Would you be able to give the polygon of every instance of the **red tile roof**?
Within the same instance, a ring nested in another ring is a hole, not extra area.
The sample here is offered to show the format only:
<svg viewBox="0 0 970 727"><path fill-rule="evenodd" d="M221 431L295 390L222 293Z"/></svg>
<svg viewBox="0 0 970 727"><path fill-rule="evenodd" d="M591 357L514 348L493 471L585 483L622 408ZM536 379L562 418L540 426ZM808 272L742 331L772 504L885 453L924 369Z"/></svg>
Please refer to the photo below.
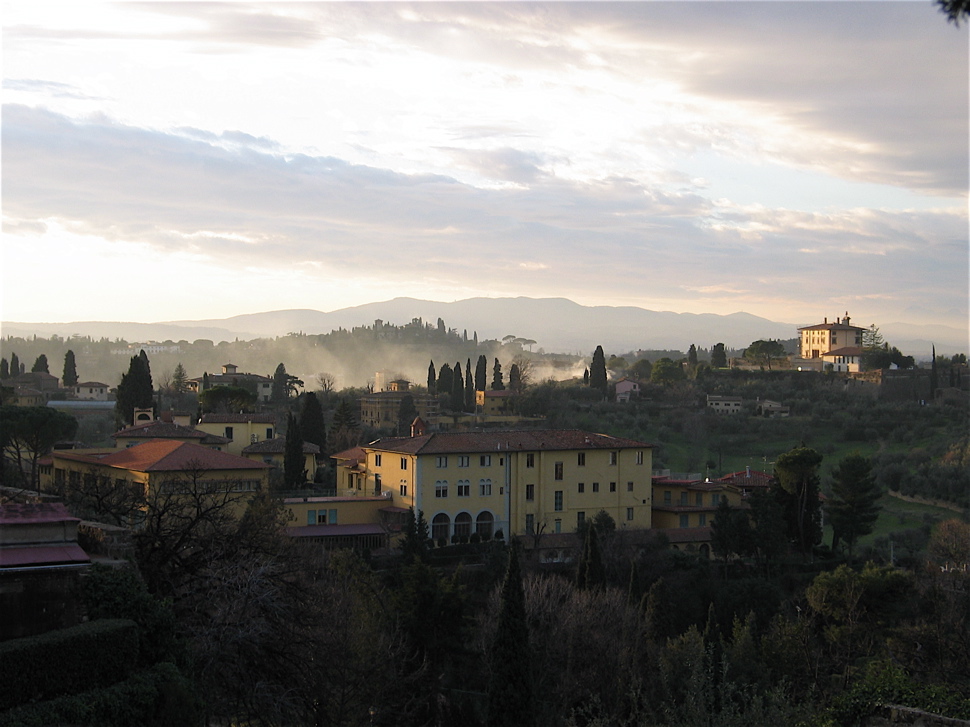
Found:
<svg viewBox="0 0 970 727"><path fill-rule="evenodd" d="M190 439L209 444L227 444L232 441L226 438L179 425L173 422L157 420L148 423L130 426L111 435L115 439L120 438L173 439Z"/></svg>
<svg viewBox="0 0 970 727"><path fill-rule="evenodd" d="M73 543L66 544L0 548L0 569L9 568L23 568L62 565L85 565L90 564L90 559L86 552L79 546Z"/></svg>
<svg viewBox="0 0 970 727"><path fill-rule="evenodd" d="M718 479L719 482L741 488L762 487L768 487L774 475L752 469L731 473Z"/></svg>
<svg viewBox="0 0 970 727"><path fill-rule="evenodd" d="M822 354L823 358L834 356L862 356L862 348L857 346L851 346L832 350Z"/></svg>
<svg viewBox="0 0 970 727"><path fill-rule="evenodd" d="M191 443L172 440L151 440L126 449L103 455L87 455L64 452L55 452L55 458L92 463L141 472L167 472L197 469L216 470L267 469L270 465Z"/></svg>
<svg viewBox="0 0 970 727"><path fill-rule="evenodd" d="M577 430L526 430L520 431L452 432L435 433L414 437L378 439L364 448L413 454L437 454L475 452L486 453L505 451L553 451L583 449L606 449L611 450L635 448L652 448L650 444L629 439Z"/></svg>
<svg viewBox="0 0 970 727"><path fill-rule="evenodd" d="M41 503L33 504L7 503L0 506L0 525L7 526L22 524L51 523L72 521L80 523L80 519L72 516L63 503Z"/></svg>
<svg viewBox="0 0 970 727"><path fill-rule="evenodd" d="M383 535L386 531L378 524L349 524L347 525L315 525L286 527L286 534L295 537L328 537L374 535Z"/></svg>

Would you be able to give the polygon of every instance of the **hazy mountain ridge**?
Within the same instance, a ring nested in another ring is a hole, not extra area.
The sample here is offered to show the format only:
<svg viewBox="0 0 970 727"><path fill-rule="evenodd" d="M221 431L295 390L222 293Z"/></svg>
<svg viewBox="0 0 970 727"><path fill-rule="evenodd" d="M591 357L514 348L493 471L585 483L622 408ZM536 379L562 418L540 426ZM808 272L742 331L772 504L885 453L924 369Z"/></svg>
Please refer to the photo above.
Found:
<svg viewBox="0 0 970 727"><path fill-rule="evenodd" d="M710 313L700 314L653 311L637 307L584 306L564 298L471 298L453 302L439 302L404 297L326 312L310 309L291 309L239 315L223 319L184 320L153 323L111 322L29 323L4 322L2 333L7 336L83 335L133 341L210 339L214 341L283 336L294 331L317 335L337 329L371 325L378 319L400 326L418 317L433 325L441 317L447 327L478 335L480 340L497 339L510 335L537 341L534 347L550 352L588 353L598 344L611 353L642 349L666 349L685 350L693 343L705 349L720 341L733 348L741 348L760 338L790 339L797 335L797 327L821 322L781 323L742 312L723 315ZM939 353L967 352L967 332L946 325L878 324L886 340L907 353L918 356L928 355L934 342Z"/></svg>

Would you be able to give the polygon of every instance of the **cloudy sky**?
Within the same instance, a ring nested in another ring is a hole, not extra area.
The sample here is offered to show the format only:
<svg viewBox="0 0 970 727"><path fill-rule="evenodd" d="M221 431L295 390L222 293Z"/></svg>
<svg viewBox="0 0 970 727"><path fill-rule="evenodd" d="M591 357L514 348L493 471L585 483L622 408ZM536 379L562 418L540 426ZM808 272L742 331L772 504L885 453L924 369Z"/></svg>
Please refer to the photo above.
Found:
<svg viewBox="0 0 970 727"><path fill-rule="evenodd" d="M3 230L2 318L17 321L198 319L289 308L335 309L400 296L449 301L475 296L567 297L587 305L630 305L677 312L752 313L778 321L807 323L848 311L858 322L936 322L966 328L968 311L968 29L949 25L931 2L391 3L74 3L4 2L2 153Z"/></svg>

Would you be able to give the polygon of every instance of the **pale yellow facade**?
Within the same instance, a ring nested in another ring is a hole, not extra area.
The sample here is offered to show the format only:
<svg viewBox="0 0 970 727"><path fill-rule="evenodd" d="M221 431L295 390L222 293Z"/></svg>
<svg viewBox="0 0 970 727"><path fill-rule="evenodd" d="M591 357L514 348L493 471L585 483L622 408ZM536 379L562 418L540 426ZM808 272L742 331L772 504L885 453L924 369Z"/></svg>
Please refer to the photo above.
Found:
<svg viewBox="0 0 970 727"><path fill-rule="evenodd" d="M224 437L230 441L223 450L235 455L242 455L242 450L252 444L269 439L273 439L276 433L275 416L263 414L247 414L235 415L205 414L195 428L200 431Z"/></svg>
<svg viewBox="0 0 970 727"><path fill-rule="evenodd" d="M862 335L865 329L850 325L850 317L846 314L845 318L837 319L830 324L826 318L823 323L799 329L800 341L799 353L802 359L821 359L824 354L837 349L849 347L857 347L862 345Z"/></svg>

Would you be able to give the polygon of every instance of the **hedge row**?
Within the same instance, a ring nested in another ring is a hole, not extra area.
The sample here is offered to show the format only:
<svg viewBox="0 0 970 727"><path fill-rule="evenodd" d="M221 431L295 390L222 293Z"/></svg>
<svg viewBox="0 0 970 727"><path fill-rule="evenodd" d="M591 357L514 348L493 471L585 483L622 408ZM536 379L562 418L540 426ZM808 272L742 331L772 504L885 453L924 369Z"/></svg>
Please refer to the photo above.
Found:
<svg viewBox="0 0 970 727"><path fill-rule="evenodd" d="M149 670L134 675L127 680L106 688L91 690L77 694L21 706L0 715L0 727L43 727L66 724L87 727L167 726L176 725L190 727L201 723L200 705L188 683L172 663L161 663Z"/></svg>
<svg viewBox="0 0 970 727"><path fill-rule="evenodd" d="M81 624L69 628L0 643L0 711L20 705L110 685L123 680L136 668L139 650L139 633L134 621L120 619L106 619Z"/></svg>

